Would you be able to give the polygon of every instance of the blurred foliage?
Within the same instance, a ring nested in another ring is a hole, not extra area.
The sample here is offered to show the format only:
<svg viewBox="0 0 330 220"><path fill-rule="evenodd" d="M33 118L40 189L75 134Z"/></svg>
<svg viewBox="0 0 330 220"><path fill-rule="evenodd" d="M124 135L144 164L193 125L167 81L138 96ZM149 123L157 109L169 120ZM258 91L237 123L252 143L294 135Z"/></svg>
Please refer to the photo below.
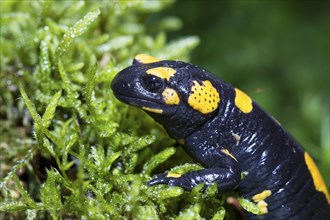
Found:
<svg viewBox="0 0 330 220"><path fill-rule="evenodd" d="M330 1L296 1L224 0L222 1L178 1L163 13L179 16L183 22L183 26L180 30L170 33L169 38L175 38L182 35L193 34L200 37L201 43L192 53L191 62L205 68L251 95L265 110L276 118L311 154L318 164L326 183L330 188L330 117L329 113L330 55Z"/></svg>
<svg viewBox="0 0 330 220"><path fill-rule="evenodd" d="M225 199L233 193L217 195L215 184L202 193L198 192L204 185L199 185L191 192L185 192L181 188L162 185L148 188L146 184L153 174L168 171L182 173L200 168L179 148L173 148L174 143L161 128L141 111L120 103L114 98L110 89L110 83L116 73L131 63L136 54L143 52L162 58L188 61L190 51L198 45L199 39L191 35L201 36L203 42L193 55L193 62L219 74L224 79L250 92L269 112L282 117L281 121L305 144L321 146L324 151L322 159L315 149L312 153L328 170L329 130L328 88L329 56L329 32L322 33L328 15L321 6L315 5L321 12L305 18L308 6L299 6L295 3L277 2L268 6L255 2L233 1L210 2L194 1L180 1L172 5L172 0L148 1L141 0L81 1L18 1L0 0L0 40L1 44L0 87L0 219L51 219L68 218L91 219L183 219L192 218L221 219L235 216L231 209L225 206ZM244 201L245 209L256 211L254 205ZM183 26L183 32L176 32ZM300 129L307 133L298 133Z"/></svg>

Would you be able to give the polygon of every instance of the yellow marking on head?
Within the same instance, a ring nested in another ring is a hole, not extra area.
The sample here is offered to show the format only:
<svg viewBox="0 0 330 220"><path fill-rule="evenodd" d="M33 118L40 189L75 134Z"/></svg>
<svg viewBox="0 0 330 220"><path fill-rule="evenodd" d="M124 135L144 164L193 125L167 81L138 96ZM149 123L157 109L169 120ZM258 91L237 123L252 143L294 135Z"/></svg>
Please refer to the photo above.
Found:
<svg viewBox="0 0 330 220"><path fill-rule="evenodd" d="M165 79L169 80L176 72L176 70L172 68L166 67L157 67L155 68L154 68L147 70L147 73L153 75L154 75L163 79Z"/></svg>
<svg viewBox="0 0 330 220"><path fill-rule="evenodd" d="M179 104L180 100L178 95L176 91L175 90L170 88L166 88L162 93L163 99L166 104L171 105L175 105Z"/></svg>
<svg viewBox="0 0 330 220"><path fill-rule="evenodd" d="M254 202L259 202L265 199L271 195L272 194L270 190L264 190L264 191L260 193L253 196L252 198Z"/></svg>
<svg viewBox="0 0 330 220"><path fill-rule="evenodd" d="M317 191L318 191L322 192L325 196L329 204L330 204L330 196L326 186L322 177L315 163L311 157L306 151L304 154L305 161L308 168L310 172L313 179L314 185Z"/></svg>
<svg viewBox="0 0 330 220"><path fill-rule="evenodd" d="M206 80L207 81L203 81L201 85L196 81L193 81L193 86L192 86L190 94L188 98L188 103L193 109L198 111L204 114L210 113L216 110L218 107L220 100L220 95L216 89L211 83L210 81Z"/></svg>
<svg viewBox="0 0 330 220"><path fill-rule="evenodd" d="M226 149L222 149L221 151L232 158L236 161L238 160Z"/></svg>
<svg viewBox="0 0 330 220"><path fill-rule="evenodd" d="M181 177L181 174L173 173L169 172L166 177L170 177L177 178Z"/></svg>
<svg viewBox="0 0 330 220"><path fill-rule="evenodd" d="M235 103L236 107L240 109L243 113L247 113L251 112L253 108L252 103L252 99L246 94L240 90L236 88L235 89L236 95L235 99Z"/></svg>
<svg viewBox="0 0 330 220"><path fill-rule="evenodd" d="M161 114L163 113L163 110L162 109L158 109L146 107L142 107L142 109L150 112Z"/></svg>
<svg viewBox="0 0 330 220"><path fill-rule="evenodd" d="M258 213L261 215L268 213L268 207L267 209L268 204L263 200L261 202L260 200L257 204L258 207L260 212Z"/></svg>
<svg viewBox="0 0 330 220"><path fill-rule="evenodd" d="M139 63L144 64L152 63L160 61L159 59L146 54L138 54L134 59L139 62Z"/></svg>

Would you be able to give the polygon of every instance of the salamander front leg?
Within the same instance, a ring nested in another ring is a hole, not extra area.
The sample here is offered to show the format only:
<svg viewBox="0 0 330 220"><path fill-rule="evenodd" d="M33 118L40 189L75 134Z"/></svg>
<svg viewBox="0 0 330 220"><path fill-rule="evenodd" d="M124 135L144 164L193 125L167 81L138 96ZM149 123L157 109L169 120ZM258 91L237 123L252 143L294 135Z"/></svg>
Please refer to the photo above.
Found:
<svg viewBox="0 0 330 220"><path fill-rule="evenodd" d="M214 167L186 173L181 175L174 173L166 173L157 175L156 177L148 182L148 186L152 186L158 184L167 184L170 186L179 186L187 190L192 190L196 186L201 183L205 183L205 186L208 186L215 182L218 184L219 191L225 191L233 189L238 186L239 182L240 182L241 172L238 162L233 158L227 155L221 155L221 158L217 158L220 160L212 160L217 161Z"/></svg>
<svg viewBox="0 0 330 220"><path fill-rule="evenodd" d="M215 182L219 183L218 184L218 189L221 191L226 191L235 188L239 184L240 180L240 173L236 174L226 169L220 168L213 168L209 169L205 169L197 171L189 172L185 174L181 175L169 173L159 174L155 178L148 182L148 186L152 186L158 184L167 184L170 186L179 186L187 190L192 190L196 186L201 183L205 183L205 186L208 186Z"/></svg>

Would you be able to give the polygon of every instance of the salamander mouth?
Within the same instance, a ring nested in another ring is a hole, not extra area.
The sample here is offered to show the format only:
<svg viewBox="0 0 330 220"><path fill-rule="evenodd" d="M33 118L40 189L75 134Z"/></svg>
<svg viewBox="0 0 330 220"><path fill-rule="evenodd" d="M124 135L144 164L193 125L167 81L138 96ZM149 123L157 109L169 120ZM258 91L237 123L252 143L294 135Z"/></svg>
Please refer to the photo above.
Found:
<svg viewBox="0 0 330 220"><path fill-rule="evenodd" d="M138 107L150 107L155 105L155 104L159 105L163 105L164 104L159 101L155 100L149 100L143 99L139 97L127 96L128 95L115 94L115 97L121 101L127 104L132 105Z"/></svg>
<svg viewBox="0 0 330 220"><path fill-rule="evenodd" d="M158 109L163 111L162 115L163 114L168 115L168 116L173 115L176 113L177 107L176 105L167 105L161 100L151 100L143 99L139 97L136 97L119 94L115 94L115 97L121 101L125 103L139 108L143 108Z"/></svg>

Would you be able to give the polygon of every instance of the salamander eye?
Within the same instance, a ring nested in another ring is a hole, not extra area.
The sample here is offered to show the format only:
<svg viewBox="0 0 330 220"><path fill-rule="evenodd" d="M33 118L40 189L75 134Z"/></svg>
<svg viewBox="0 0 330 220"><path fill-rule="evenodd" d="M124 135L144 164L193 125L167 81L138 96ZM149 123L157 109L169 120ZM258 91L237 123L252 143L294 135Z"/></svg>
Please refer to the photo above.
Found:
<svg viewBox="0 0 330 220"><path fill-rule="evenodd" d="M164 81L160 78L156 76L147 74L142 77L142 83L145 88L151 92L160 92L164 87Z"/></svg>

